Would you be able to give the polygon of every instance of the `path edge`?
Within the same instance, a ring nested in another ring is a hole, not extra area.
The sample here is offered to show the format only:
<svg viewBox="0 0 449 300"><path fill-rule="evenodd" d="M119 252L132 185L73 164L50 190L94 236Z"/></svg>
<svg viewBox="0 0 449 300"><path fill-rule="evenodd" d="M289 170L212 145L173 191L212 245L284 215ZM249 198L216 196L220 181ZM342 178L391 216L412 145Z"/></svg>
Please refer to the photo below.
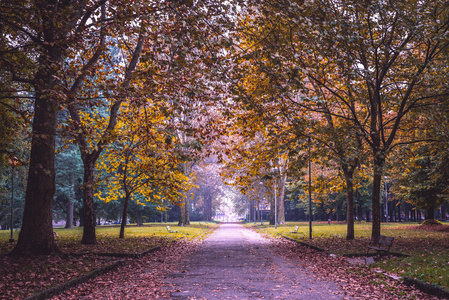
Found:
<svg viewBox="0 0 449 300"><path fill-rule="evenodd" d="M118 268L126 264L126 260L122 259L112 264L99 268L85 275L78 277L72 279L66 282L37 293L28 297L24 298L24 300L37 300L48 299L69 289L76 286L86 282L99 276L105 274ZM123 256L121 257L140 258L147 254L160 250L160 246L157 246L141 253ZM114 256L113 254L108 256Z"/></svg>
<svg viewBox="0 0 449 300"><path fill-rule="evenodd" d="M434 285L409 277L404 277L401 281L408 286L413 286L417 289L428 294L441 298L445 299L449 299L449 291L441 287ZM326 252L326 250L294 239L283 235L280 235L286 239L297 243L316 250L322 252ZM410 255L399 253L400 255L405 257Z"/></svg>

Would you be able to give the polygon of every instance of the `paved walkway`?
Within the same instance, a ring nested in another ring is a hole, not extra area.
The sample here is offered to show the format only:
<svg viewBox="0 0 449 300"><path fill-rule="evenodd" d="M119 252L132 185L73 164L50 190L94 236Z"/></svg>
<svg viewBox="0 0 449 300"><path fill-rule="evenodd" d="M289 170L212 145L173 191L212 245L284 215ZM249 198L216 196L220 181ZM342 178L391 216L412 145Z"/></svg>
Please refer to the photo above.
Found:
<svg viewBox="0 0 449 300"><path fill-rule="evenodd" d="M257 233L238 224L223 224L199 246L198 250L180 263L179 272L169 274L164 280L166 284L170 286L171 294L171 299L251 299L255 298L278 299L348 299L338 285L328 280L320 280L311 275L299 262L286 259L274 253L270 246L271 242Z"/></svg>

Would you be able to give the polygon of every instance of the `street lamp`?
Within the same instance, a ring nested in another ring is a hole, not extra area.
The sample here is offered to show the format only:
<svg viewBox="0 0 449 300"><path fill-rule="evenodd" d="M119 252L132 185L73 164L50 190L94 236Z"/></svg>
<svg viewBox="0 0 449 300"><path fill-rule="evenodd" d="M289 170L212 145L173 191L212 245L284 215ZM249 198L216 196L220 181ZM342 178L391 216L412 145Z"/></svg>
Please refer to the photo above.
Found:
<svg viewBox="0 0 449 300"><path fill-rule="evenodd" d="M387 176L384 176L385 184L385 198L386 214L386 221L387 225L389 221L388 218L389 220L388 211L388 198L387 181Z"/></svg>
<svg viewBox="0 0 449 300"><path fill-rule="evenodd" d="M311 145L311 141L310 137L308 138L309 148L308 166L309 170L309 239L312 239L312 208L311 191L311 156L310 158L311 153L310 149Z"/></svg>
<svg viewBox="0 0 449 300"><path fill-rule="evenodd" d="M274 188L274 193L275 209L275 229L277 229L277 194L276 196L277 192L276 179L275 177Z"/></svg>
<svg viewBox="0 0 449 300"><path fill-rule="evenodd" d="M14 220L14 169L17 164L18 164L18 160L15 156L12 160L10 159L9 158L9 163L12 169L11 178L11 211L10 230L10 237L9 242L14 242L13 234Z"/></svg>
<svg viewBox="0 0 449 300"><path fill-rule="evenodd" d="M262 193L263 183L264 182L260 181L261 188L260 197L259 210L259 214L260 218L261 226L263 225L262 218L262 200L263 202Z"/></svg>

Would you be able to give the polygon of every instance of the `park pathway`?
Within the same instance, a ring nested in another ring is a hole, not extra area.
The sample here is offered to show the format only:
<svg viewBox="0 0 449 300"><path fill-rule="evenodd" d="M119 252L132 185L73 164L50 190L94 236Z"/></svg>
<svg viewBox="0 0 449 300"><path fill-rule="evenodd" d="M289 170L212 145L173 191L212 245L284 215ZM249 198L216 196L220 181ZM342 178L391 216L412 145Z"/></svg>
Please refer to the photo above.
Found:
<svg viewBox="0 0 449 300"><path fill-rule="evenodd" d="M300 262L287 259L273 252L270 240L255 232L239 224L223 224L200 245L197 251L181 261L175 273L168 274L164 281L171 293L171 299L253 299L257 298L276 299L349 299L335 282L314 277Z"/></svg>

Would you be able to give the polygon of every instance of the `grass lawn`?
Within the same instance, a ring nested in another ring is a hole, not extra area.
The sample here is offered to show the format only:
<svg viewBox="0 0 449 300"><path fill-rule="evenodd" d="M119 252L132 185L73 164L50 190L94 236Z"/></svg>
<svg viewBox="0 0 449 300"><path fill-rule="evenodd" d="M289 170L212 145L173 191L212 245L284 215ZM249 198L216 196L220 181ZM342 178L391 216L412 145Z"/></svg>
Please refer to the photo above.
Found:
<svg viewBox="0 0 449 300"><path fill-rule="evenodd" d="M370 266L405 277L405 276L418 279L422 281L441 286L449 290L449 226L446 222L444 226L421 226L414 223L383 223L381 229L383 235L395 237L391 251L409 254L411 257L399 257L385 258ZM312 226L312 240L309 239L309 223L303 222L290 222L285 225L281 225L276 229L272 226L249 223L245 226L251 226L263 233L275 236L283 235L324 249L334 254L362 253L366 252L371 234L371 223L355 223L355 239L351 241L346 241L346 224L334 224L329 225L325 222L314 222ZM295 226L299 226L298 233L293 233Z"/></svg>
<svg viewBox="0 0 449 300"><path fill-rule="evenodd" d="M108 226L100 226L96 227L97 245L81 245L82 228L66 229L54 228L56 235L55 239L63 254L77 254L75 255L24 257L12 257L5 255L13 249L18 237L18 231L14 232L15 243L9 243L10 231L0 231L0 282L0 294L2 299L21 299L32 294L63 283L69 280L91 272L96 269L113 263L123 258L96 255L101 253L138 254L155 247L169 244L181 239L202 239L218 225L210 222L192 222L189 226L180 227L175 223L148 223L141 227L130 224L125 229L125 239L119 239L120 225ZM178 233L171 233L167 231L166 225Z"/></svg>

